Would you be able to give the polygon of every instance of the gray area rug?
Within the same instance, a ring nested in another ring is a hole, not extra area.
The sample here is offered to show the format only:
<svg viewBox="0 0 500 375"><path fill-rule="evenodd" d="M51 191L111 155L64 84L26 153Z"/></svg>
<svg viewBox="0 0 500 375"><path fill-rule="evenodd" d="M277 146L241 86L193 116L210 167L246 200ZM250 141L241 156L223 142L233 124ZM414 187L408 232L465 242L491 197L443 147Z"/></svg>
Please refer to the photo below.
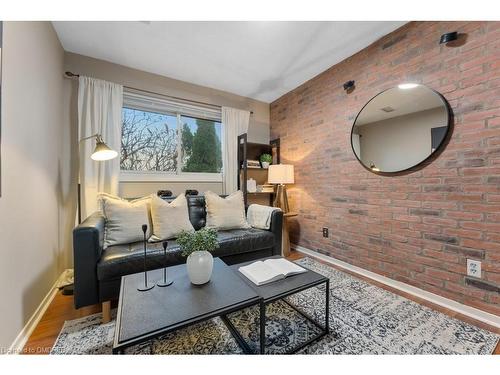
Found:
<svg viewBox="0 0 500 375"><path fill-rule="evenodd" d="M302 349L300 354L492 354L500 336L430 309L309 258L302 258L296 262L330 278L330 326L332 333ZM127 349L126 354L241 354L241 350L219 317L166 335L160 338ZM50 354L111 354L115 320L105 324L100 324L102 314L96 314L76 320L66 321ZM268 306L266 332L266 349L268 353L279 354L287 352L318 333L317 328L281 300ZM251 347L257 350L259 343L259 316L257 308L252 307L230 315L231 320ZM320 322L324 319L324 286L305 291L290 297L288 301Z"/></svg>

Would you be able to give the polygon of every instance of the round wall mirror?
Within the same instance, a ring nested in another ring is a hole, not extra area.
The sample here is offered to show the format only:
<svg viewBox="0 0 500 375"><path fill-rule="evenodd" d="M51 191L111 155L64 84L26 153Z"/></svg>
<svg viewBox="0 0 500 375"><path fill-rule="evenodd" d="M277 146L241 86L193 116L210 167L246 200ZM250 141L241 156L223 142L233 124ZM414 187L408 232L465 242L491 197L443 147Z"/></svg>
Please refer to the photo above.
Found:
<svg viewBox="0 0 500 375"><path fill-rule="evenodd" d="M375 96L361 109L354 122L351 133L351 145L356 156L363 166L376 173L393 173L405 171L418 165L425 161L443 145L450 128L451 111L445 98L437 92L423 85L406 83L384 91Z"/></svg>

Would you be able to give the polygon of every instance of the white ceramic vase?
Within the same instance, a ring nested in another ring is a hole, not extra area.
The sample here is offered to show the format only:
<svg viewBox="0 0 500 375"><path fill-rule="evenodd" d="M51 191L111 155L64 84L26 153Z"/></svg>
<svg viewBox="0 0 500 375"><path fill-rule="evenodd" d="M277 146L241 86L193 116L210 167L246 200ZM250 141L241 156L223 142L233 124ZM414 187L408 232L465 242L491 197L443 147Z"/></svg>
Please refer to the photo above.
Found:
<svg viewBox="0 0 500 375"><path fill-rule="evenodd" d="M199 285L207 283L210 280L213 268L213 257L211 253L207 251L195 251L188 256L187 261L187 270L189 278L192 284Z"/></svg>
<svg viewBox="0 0 500 375"><path fill-rule="evenodd" d="M261 162L263 170L264 169L268 169L270 164L269 162Z"/></svg>

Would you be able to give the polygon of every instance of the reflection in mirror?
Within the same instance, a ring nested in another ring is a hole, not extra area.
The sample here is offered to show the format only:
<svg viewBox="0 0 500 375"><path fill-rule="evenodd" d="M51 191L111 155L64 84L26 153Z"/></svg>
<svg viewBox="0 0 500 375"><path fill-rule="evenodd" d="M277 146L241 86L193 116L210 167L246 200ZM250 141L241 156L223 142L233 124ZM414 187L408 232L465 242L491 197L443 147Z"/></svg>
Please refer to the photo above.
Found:
<svg viewBox="0 0 500 375"><path fill-rule="evenodd" d="M449 111L445 99L438 93L424 85L412 84L403 84L387 90L372 98L359 113L352 128L351 141L353 150L357 157L364 166L375 172L400 172L416 166L425 160L438 149L445 139L449 128Z"/></svg>

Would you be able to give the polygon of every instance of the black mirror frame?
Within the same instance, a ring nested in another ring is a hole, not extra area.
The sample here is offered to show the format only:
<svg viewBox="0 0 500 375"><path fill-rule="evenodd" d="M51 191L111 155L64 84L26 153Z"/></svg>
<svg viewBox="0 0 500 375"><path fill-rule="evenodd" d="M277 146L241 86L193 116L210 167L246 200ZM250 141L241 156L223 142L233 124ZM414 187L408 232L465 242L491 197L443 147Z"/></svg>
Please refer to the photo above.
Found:
<svg viewBox="0 0 500 375"><path fill-rule="evenodd" d="M432 162L444 149L449 142L450 139L453 132L454 120L454 116L451 107L445 97L437 91L423 84L418 84L424 86L439 96L445 107L448 115L447 130L445 135L442 141L434 152L420 162L408 168L398 171L391 172L375 171L367 166L365 166L356 153L354 149L352 138L355 124L359 116L365 107L375 98L389 90L393 89L398 86L388 88L378 93L365 103L365 104L357 114L351 127L350 138L351 149L358 162L367 170L374 174L387 177L394 176L403 175L414 172L421 169Z"/></svg>

